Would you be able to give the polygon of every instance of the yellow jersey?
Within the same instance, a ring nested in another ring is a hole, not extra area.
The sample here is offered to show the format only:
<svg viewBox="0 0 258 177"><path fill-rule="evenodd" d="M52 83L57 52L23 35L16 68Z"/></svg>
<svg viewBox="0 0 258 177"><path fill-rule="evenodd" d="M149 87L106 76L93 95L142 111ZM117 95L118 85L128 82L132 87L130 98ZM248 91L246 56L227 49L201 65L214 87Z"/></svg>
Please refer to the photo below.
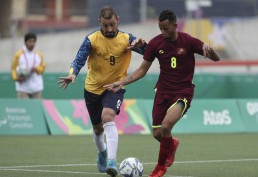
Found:
<svg viewBox="0 0 258 177"><path fill-rule="evenodd" d="M70 74L75 74L76 76L84 65L87 59L88 72L85 81L85 89L90 92L99 95L105 91L104 85L108 84L124 79L127 75L127 70L129 66L132 54L131 50L127 50L127 48L136 37L128 33L122 32L119 31L117 35L112 38L108 38L103 35L100 30L99 30L90 34L86 37L77 54L75 59L71 65ZM143 55L143 49L139 48L140 49L135 51Z"/></svg>

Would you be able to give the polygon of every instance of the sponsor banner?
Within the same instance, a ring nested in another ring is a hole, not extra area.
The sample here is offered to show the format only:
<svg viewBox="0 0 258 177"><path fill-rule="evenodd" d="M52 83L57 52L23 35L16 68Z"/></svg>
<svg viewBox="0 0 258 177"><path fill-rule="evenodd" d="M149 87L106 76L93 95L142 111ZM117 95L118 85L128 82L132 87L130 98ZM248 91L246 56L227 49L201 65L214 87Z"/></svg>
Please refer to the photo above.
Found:
<svg viewBox="0 0 258 177"><path fill-rule="evenodd" d="M90 121L90 117L85 104L84 100L43 100L43 105L46 118L49 125L50 130L51 134L66 134L70 135L87 134L92 134L92 126ZM120 110L120 114L115 119L116 124L119 134L132 134L136 133L141 134L150 134L150 130L147 121L144 120L140 109L138 107L136 100L125 100L121 106Z"/></svg>
<svg viewBox="0 0 258 177"><path fill-rule="evenodd" d="M45 119L42 110L41 100L23 99L0 99L0 134L3 135L43 135L48 134L48 131Z"/></svg>
<svg viewBox="0 0 258 177"><path fill-rule="evenodd" d="M57 135L61 135L65 134L69 135L92 134L92 127L87 109L86 109L84 100L34 100L4 99L0 99L0 134L4 135L29 134L37 135L38 134L48 134L48 127L51 134ZM258 100L246 99L237 100L229 99L194 99L188 112L182 117L173 129L173 133L218 133L251 132L258 132ZM119 135L120 134L151 134L153 99L125 99L120 109L120 113L115 120Z"/></svg>
<svg viewBox="0 0 258 177"><path fill-rule="evenodd" d="M121 134L150 134L151 132L150 127L148 121L145 117L144 115L145 113L143 109L139 106L138 100L134 99L125 99L123 102L123 104L121 106L119 115L117 116L115 120L118 131Z"/></svg>
<svg viewBox="0 0 258 177"><path fill-rule="evenodd" d="M258 99L242 99L237 101L239 107L240 113L244 123L245 128L246 126L246 131L249 132L258 132Z"/></svg>
<svg viewBox="0 0 258 177"><path fill-rule="evenodd" d="M245 130L242 119L239 113L237 105L235 100L225 99L201 99L199 100L193 100L190 108L188 111L181 119L174 128L174 133L223 133L244 132Z"/></svg>
<svg viewBox="0 0 258 177"><path fill-rule="evenodd" d="M153 101L155 100L149 99L137 99L138 106L140 107L143 112L143 116L142 119L144 119L148 122L148 126L149 126L151 130L152 128L152 115Z"/></svg>
<svg viewBox="0 0 258 177"><path fill-rule="evenodd" d="M47 120L50 131L51 134L56 135L61 135L66 134L70 135L81 134L88 134L92 133L92 128L87 109L86 109L84 100L42 100L43 107L46 119Z"/></svg>
<svg viewBox="0 0 258 177"><path fill-rule="evenodd" d="M201 100L193 100L190 108L187 112L178 122L173 129L173 133L217 133L238 132L244 132L245 130L242 120L239 114L238 108L235 100L231 100L203 99L205 100L199 99ZM152 121L152 112L153 100L139 100L138 103L143 110L145 110L145 117L148 121L151 129Z"/></svg>

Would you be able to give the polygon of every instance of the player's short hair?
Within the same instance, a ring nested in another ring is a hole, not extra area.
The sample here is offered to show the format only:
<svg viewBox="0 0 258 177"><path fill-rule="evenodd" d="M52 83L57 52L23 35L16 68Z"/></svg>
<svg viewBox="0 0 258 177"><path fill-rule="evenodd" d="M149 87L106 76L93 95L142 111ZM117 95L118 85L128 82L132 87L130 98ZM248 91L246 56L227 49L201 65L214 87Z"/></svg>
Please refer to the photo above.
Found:
<svg viewBox="0 0 258 177"><path fill-rule="evenodd" d="M35 33L30 33L32 32L25 34L24 39L25 42L29 40L29 39L33 39L37 40L37 37Z"/></svg>
<svg viewBox="0 0 258 177"><path fill-rule="evenodd" d="M115 11L112 7L108 6L106 6L102 8L100 14L99 18L101 18L101 17L105 19L110 19L114 16L117 17L117 15Z"/></svg>
<svg viewBox="0 0 258 177"><path fill-rule="evenodd" d="M175 13L170 10L163 10L160 14L158 20L159 18L159 22L161 22L165 20L169 20L170 23L176 23L177 22L177 18Z"/></svg>

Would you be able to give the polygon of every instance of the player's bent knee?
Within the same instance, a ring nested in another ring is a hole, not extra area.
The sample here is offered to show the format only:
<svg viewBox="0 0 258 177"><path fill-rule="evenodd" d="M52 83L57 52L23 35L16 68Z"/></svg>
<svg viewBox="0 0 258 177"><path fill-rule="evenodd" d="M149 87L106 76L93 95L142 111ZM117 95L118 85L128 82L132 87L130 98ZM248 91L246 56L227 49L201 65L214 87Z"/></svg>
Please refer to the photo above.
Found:
<svg viewBox="0 0 258 177"><path fill-rule="evenodd" d="M172 128L169 124L165 124L161 126L161 134L163 135L167 135L171 134L171 130Z"/></svg>
<svg viewBox="0 0 258 177"><path fill-rule="evenodd" d="M114 117L108 116L106 116L102 118L102 123L104 124L109 122L113 122L114 121Z"/></svg>
<svg viewBox="0 0 258 177"><path fill-rule="evenodd" d="M114 111L112 110L110 111L104 111L104 113L102 115L102 123L104 124L108 122L113 122L115 118L116 115Z"/></svg>
<svg viewBox="0 0 258 177"><path fill-rule="evenodd" d="M161 135L153 135L154 138L158 141L160 141L161 137Z"/></svg>
<svg viewBox="0 0 258 177"><path fill-rule="evenodd" d="M153 136L156 140L160 141L161 137L160 128L155 128L157 129L153 129Z"/></svg>

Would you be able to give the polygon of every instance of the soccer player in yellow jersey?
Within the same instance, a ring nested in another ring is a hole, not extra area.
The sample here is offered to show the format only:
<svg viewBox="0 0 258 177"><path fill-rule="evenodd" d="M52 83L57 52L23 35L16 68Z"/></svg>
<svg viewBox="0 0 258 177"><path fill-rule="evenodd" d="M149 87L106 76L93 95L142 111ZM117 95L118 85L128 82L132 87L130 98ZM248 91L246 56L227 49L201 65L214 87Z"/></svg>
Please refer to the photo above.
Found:
<svg viewBox="0 0 258 177"><path fill-rule="evenodd" d="M101 29L87 35L80 48L74 60L71 65L69 75L66 77L61 77L58 82L61 88L65 88L72 82L73 84L80 70L85 64L87 59L88 71L85 83L84 95L86 106L88 110L93 128L93 138L98 150L98 155L97 160L98 170L103 173L105 172L113 177L117 175L117 165L116 160L118 144L118 134L114 120L116 115L119 114L120 108L124 97L125 89L122 89L115 93L103 88L104 85L124 79L127 75L127 70L129 66L131 58L131 49L139 54L143 54L147 45L143 39L138 39L134 36L132 34L119 31L118 26L119 18L112 7L105 7L101 9L99 20ZM106 135L106 144L104 140L104 130Z"/></svg>

